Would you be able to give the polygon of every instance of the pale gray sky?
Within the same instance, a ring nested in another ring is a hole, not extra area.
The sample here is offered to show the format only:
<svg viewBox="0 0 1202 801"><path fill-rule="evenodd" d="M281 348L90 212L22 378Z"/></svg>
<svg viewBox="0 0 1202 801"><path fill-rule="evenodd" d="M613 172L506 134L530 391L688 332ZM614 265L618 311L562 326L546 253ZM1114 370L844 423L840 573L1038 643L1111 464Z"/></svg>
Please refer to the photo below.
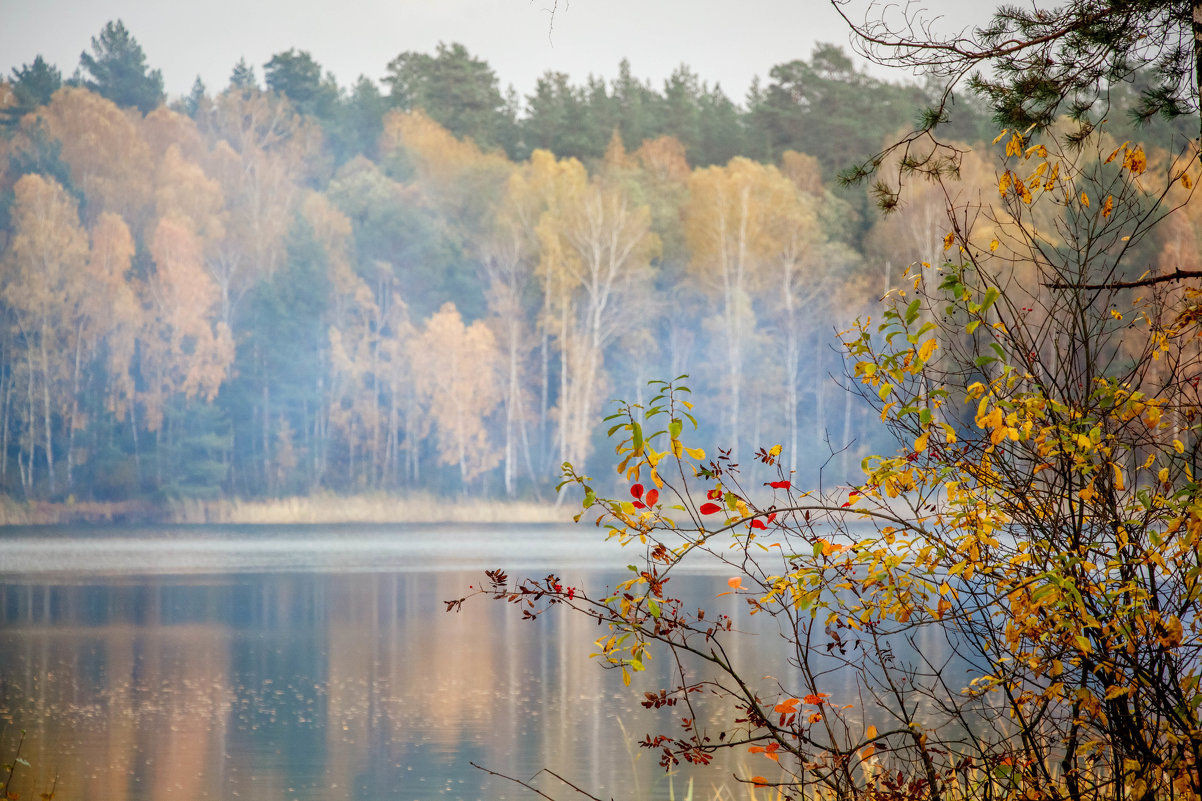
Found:
<svg viewBox="0 0 1202 801"><path fill-rule="evenodd" d="M773 65L797 58L808 58L816 41L848 44L848 31L825 0L562 0L550 31L550 0L149 0L0 0L0 69L5 73L41 54L68 77L78 65L79 55L107 21L120 18L143 47L150 67L161 69L170 96L186 94L198 73L211 92L224 88L234 64L244 56L262 80L262 64L276 53L292 47L307 51L345 87L361 74L379 80L391 59L405 50L432 52L439 41L460 42L493 67L504 87L512 83L523 96L531 91L537 77L547 70L567 72L578 83L590 73L612 78L622 57L630 58L634 74L660 85L676 66L685 62L709 83L720 82L731 97L740 103L754 74L765 78ZM982 21L995 4L986 0L935 0L934 7L948 9L947 28Z"/></svg>

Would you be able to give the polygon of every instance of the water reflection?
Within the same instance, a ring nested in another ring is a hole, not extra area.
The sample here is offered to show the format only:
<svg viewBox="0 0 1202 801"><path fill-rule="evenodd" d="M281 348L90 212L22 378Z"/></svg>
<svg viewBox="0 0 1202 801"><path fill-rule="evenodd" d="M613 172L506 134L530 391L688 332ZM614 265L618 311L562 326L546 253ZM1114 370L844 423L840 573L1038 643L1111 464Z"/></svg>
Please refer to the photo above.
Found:
<svg viewBox="0 0 1202 801"><path fill-rule="evenodd" d="M432 572L223 574L219 575L9 576L0 594L0 715L7 721L0 756L11 758L18 728L29 730L21 754L32 766L18 771L13 788L30 798L49 789L57 774L60 798L153 799L328 799L529 798L527 791L469 768L470 760L524 778L547 766L605 798L668 797L667 781L650 752L641 752L622 737L622 727L638 737L659 725L612 672L602 671L587 657L598 630L580 616L554 614L526 623L504 605L481 601L460 614L445 614L440 601L459 595L480 573L442 570ZM728 776L707 770L693 797L712 797ZM615 583L617 574L575 572L564 577L583 586ZM681 577L711 599L725 584L719 577ZM651 674L644 689L658 689L661 681ZM676 776L678 797L687 778Z"/></svg>

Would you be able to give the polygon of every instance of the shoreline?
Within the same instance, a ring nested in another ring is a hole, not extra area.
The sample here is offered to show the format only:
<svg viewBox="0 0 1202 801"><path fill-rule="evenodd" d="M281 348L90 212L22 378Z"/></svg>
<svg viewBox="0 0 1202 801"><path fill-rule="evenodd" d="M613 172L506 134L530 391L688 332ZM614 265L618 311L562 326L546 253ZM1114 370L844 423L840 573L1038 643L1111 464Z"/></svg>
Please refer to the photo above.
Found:
<svg viewBox="0 0 1202 801"><path fill-rule="evenodd" d="M26 502L0 496L0 526L26 526L134 524L277 524L408 523L571 523L571 507L531 501L486 500L426 495L398 496L382 494L342 496L329 494L253 501L236 499L186 500L158 504L144 501L105 502Z"/></svg>

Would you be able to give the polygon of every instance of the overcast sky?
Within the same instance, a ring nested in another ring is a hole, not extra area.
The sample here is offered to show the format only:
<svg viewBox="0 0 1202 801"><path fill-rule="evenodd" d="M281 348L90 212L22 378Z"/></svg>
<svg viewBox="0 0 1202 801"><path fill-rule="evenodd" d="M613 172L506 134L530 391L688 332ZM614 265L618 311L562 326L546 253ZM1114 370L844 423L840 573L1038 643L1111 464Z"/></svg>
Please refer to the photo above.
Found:
<svg viewBox="0 0 1202 801"><path fill-rule="evenodd" d="M816 41L848 45L848 31L825 0L560 0L551 29L550 0L139 0L0 0L0 67L5 73L41 54L69 77L78 66L79 56L107 21L120 18L143 47L150 67L161 69L169 96L186 95L198 74L212 93L225 87L234 64L244 56L262 81L262 64L274 54L294 47L308 52L345 87L362 74L379 81L391 59L405 50L432 52L439 42L460 42L493 67L504 87L512 83L523 96L530 93L537 77L547 70L566 72L578 83L591 73L612 79L622 57L630 59L635 76L651 79L657 86L681 63L689 64L706 82L720 82L732 98L741 102L754 74L765 78L772 65L809 56ZM933 0L946 11L944 27L955 28L982 19L995 4L979 0Z"/></svg>

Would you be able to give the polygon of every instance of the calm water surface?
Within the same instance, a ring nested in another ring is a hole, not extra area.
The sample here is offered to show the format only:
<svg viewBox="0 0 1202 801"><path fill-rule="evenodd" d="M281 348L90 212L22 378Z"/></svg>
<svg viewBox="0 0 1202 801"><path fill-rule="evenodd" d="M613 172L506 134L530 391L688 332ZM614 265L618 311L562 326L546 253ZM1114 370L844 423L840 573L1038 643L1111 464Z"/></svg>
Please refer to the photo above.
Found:
<svg viewBox="0 0 1202 801"><path fill-rule="evenodd" d="M659 659L630 689L587 657L599 632L578 615L548 614L531 624L504 604L479 599L459 614L445 614L442 601L461 596L486 567L502 567L514 575L558 574L565 583L599 590L623 579L628 555L593 529L549 526L344 526L340 527L176 527L167 529L7 530L0 538L0 752L2 762L12 759L20 729L27 731L12 788L28 798L47 791L57 775L56 798L155 801L170 799L527 799L530 792L470 767L471 762L526 779L545 766L602 798L683 798L691 778L697 800L743 793L724 770L668 775L633 740L671 726L637 704L641 691L661 688L666 659ZM726 572L715 567L677 578L675 588L706 600L715 611L737 612L734 598L714 599L725 587ZM779 638L767 632L737 657L766 671L782 666ZM559 798L571 794L553 781L542 785Z"/></svg>

